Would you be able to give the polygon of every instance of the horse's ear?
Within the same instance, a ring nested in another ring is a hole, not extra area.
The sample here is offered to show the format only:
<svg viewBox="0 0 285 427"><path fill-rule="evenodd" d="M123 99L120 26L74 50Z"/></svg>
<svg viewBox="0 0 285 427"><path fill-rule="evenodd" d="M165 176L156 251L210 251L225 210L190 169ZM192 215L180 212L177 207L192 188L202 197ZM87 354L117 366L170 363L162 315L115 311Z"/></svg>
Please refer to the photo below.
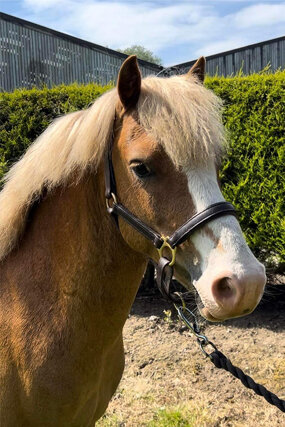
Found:
<svg viewBox="0 0 285 427"><path fill-rule="evenodd" d="M135 107L139 98L140 94L141 86L141 74L138 65L136 56L132 55L127 58L122 65L120 69L118 78L117 87L119 97L126 111L127 110Z"/></svg>
<svg viewBox="0 0 285 427"><path fill-rule="evenodd" d="M203 83L204 82L206 65L206 60L204 56L201 56L195 63L191 68L187 74L188 75L194 75L198 77L199 81Z"/></svg>

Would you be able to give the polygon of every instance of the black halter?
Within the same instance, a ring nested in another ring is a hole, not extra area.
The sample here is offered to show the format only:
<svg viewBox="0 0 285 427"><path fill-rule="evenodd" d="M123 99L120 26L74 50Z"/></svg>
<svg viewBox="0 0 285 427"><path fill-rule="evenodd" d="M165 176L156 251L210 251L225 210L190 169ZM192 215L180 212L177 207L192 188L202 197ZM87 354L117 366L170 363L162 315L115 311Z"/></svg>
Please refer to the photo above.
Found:
<svg viewBox="0 0 285 427"><path fill-rule="evenodd" d="M112 132L105 160L105 192L107 211L113 215L118 225L118 216L120 216L129 224L147 239L151 241L158 250L160 258L158 264L154 263L157 273L157 285L162 294L168 298L172 299L169 289L173 274L173 266L175 262L176 248L182 243L195 231L206 223L218 217L225 215L232 215L236 216L236 212L234 206L228 202L219 202L211 205L204 210L196 214L173 232L171 236L164 236L153 229L128 210L125 206L118 202L116 194L116 184L112 160L112 151L114 140L114 135ZM171 251L172 257L170 260L163 256L163 250L166 246Z"/></svg>

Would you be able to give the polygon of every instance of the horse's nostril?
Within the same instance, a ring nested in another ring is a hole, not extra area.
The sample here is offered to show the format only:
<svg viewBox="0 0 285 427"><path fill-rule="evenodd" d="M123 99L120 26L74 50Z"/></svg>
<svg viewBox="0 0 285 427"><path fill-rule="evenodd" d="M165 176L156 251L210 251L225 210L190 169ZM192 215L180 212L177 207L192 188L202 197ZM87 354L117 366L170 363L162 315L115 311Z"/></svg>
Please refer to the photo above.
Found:
<svg viewBox="0 0 285 427"><path fill-rule="evenodd" d="M214 297L218 300L224 300L229 298L233 295L234 291L230 284L231 279L229 277L225 277L216 281L213 285L213 293Z"/></svg>
<svg viewBox="0 0 285 427"><path fill-rule="evenodd" d="M202 309L207 316L210 313L211 318L218 319L224 319L246 315L253 311L262 296L265 279L263 272L250 271L245 274L238 276L232 272L223 270L212 278L208 295L203 288L203 282L195 285L196 289L200 292L205 302L205 309ZM205 280L204 285L207 290Z"/></svg>
<svg viewBox="0 0 285 427"><path fill-rule="evenodd" d="M230 285L229 287L228 281L231 280L227 277L226 277L222 279L218 282L218 283L219 290L222 292L226 292L226 291L230 290Z"/></svg>

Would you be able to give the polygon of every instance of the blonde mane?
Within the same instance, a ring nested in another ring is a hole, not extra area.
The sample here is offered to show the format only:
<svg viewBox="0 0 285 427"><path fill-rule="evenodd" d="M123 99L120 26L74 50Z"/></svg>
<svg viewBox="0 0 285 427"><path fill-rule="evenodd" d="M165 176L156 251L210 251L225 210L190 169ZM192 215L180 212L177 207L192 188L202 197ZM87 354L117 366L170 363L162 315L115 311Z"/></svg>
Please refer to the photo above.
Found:
<svg viewBox="0 0 285 427"><path fill-rule="evenodd" d="M65 184L75 171L82 175L89 166L95 171L101 161L112 130L118 98L116 89L112 89L97 100L89 109L68 114L55 120L31 146L20 160L6 174L4 187L0 194L0 260L4 258L15 245L25 226L25 221L28 209L39 196L44 188L50 191L57 186ZM186 167L191 162L201 163L210 157L214 159L219 158L225 142L224 131L221 120L221 100L197 82L194 77L174 77L169 78L146 77L142 82L142 89L137 108L140 123L151 136L163 147L177 167Z"/></svg>

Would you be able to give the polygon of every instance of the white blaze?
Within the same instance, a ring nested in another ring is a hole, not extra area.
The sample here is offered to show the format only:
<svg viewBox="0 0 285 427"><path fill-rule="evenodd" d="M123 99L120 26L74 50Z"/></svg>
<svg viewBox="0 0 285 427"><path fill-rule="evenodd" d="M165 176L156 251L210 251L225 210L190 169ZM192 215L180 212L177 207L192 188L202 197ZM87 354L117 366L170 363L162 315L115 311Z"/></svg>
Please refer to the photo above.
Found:
<svg viewBox="0 0 285 427"><path fill-rule="evenodd" d="M213 240L203 227L192 235L191 239L196 249L200 255L200 269L201 275L198 280L193 282L201 297L204 303L207 302L208 306L216 306L213 296L208 287L205 283L212 284L213 278L221 274L234 275L239 280L250 272L253 273L265 268L256 259L250 250L246 243L237 219L231 215L225 215L208 222L206 227L210 228L218 244ZM187 171L188 185L190 194L197 212L204 210L212 204L225 200L219 188L216 175L214 164L209 164L209 166L204 168L191 169Z"/></svg>

